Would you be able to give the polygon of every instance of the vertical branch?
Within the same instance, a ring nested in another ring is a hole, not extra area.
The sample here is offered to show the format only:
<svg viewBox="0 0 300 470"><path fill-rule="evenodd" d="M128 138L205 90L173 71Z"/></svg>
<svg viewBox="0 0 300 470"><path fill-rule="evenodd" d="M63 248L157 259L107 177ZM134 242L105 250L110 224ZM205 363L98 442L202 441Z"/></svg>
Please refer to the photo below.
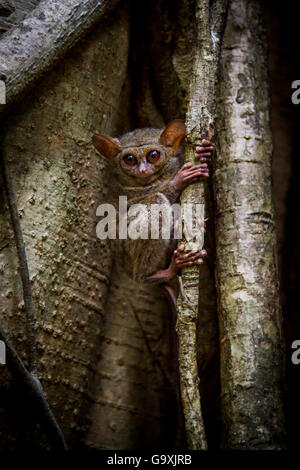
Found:
<svg viewBox="0 0 300 470"><path fill-rule="evenodd" d="M212 139L214 132L214 120L217 76L220 53L220 47L225 23L228 0L222 0L218 2L218 8L211 8L209 0L197 0L196 11L197 36L194 67L190 84L188 109L186 119L186 126L187 130L185 160L195 163L194 158L194 148L200 144L203 138ZM191 266L182 269L181 290L178 300L177 314L178 312L177 327L179 346L179 362L181 391L187 437L189 448L198 450L207 448L206 437L202 415L196 354L197 350L196 341L196 324L198 316L199 276L199 267ZM187 186L180 199L182 207L186 204L204 204L204 182ZM200 250L203 245L203 233L199 233L192 239L188 234L187 227L183 226L183 232L184 236L182 242L187 250L195 249Z"/></svg>
<svg viewBox="0 0 300 470"><path fill-rule="evenodd" d="M25 247L21 229L18 211L14 192L6 166L3 153L0 157L0 162L4 186L9 206L12 225L14 233L18 257L20 273L22 284L23 293L26 316L27 316L26 322L28 339L28 356L29 370L33 375L37 377L36 347L35 326L35 320L33 303L32 298L32 294L27 261Z"/></svg>
<svg viewBox="0 0 300 470"><path fill-rule="evenodd" d="M20 382L29 396L33 399L36 411L39 418L44 424L49 439L55 448L63 449L67 450L67 446L63 434L47 401L38 378L36 354L36 346L35 319L30 280L25 248L24 242L21 229L16 200L12 185L7 170L5 163L4 156L1 151L0 158L0 164L4 186L8 200L11 218L17 250L22 284L24 301L27 318L28 349L29 359L29 370L27 370L21 359L9 341L1 327L0 328L0 339L5 342L7 350L7 364L14 378Z"/></svg>

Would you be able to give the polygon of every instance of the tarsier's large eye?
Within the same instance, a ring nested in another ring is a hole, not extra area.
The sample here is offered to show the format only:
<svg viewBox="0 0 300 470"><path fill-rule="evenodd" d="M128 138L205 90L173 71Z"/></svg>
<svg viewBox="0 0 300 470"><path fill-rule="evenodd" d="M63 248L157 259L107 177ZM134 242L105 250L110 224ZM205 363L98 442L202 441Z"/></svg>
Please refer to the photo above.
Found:
<svg viewBox="0 0 300 470"><path fill-rule="evenodd" d="M135 156L131 154L126 154L123 158L123 160L127 165L132 166L136 165L137 164L137 160Z"/></svg>
<svg viewBox="0 0 300 470"><path fill-rule="evenodd" d="M158 161L160 157L160 152L157 150L151 150L147 155L147 161L150 163L154 163Z"/></svg>

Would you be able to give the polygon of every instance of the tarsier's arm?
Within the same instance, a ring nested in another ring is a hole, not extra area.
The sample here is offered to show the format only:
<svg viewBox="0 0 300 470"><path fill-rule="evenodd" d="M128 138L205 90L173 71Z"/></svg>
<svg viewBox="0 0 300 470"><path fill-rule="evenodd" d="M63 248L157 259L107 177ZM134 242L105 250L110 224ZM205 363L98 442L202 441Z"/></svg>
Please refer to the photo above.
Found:
<svg viewBox="0 0 300 470"><path fill-rule="evenodd" d="M199 160L201 164L193 165L190 163L185 163L179 170L171 181L165 193L172 204L180 195L182 191L186 186L200 178L207 178L209 175L209 169L208 164L211 160L213 151L215 145L207 140L202 140L202 146L196 147L195 152L195 158ZM198 251L194 250L187 253L183 253L184 245L180 245L173 253L170 264L167 269L158 271L145 279L154 282L161 281L166 281L172 279L180 270L184 266L203 264L203 257L207 255L205 250Z"/></svg>

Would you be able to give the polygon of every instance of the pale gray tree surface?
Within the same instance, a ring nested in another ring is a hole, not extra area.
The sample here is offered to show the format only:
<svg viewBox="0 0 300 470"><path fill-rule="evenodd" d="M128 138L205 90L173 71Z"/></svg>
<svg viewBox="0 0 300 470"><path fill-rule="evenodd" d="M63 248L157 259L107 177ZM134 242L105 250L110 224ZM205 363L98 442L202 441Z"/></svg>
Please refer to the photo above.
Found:
<svg viewBox="0 0 300 470"><path fill-rule="evenodd" d="M175 326L167 301L159 289L136 284L112 261L109 244L96 238L96 206L106 201L109 190L109 168L91 146L91 137L95 132L116 136L136 127L149 126L160 127L175 118L185 119L189 104L189 92L195 57L205 55L195 40L197 33L195 10L195 0L172 3L161 0L141 2L122 1L111 11L116 2L87 1L35 2L9 2L0 2L0 39L1 73L5 75L9 100L16 103L5 120L2 150L16 196L28 261L36 316L38 370L43 390L71 448L84 447L100 449L173 448L194 447L190 439L187 443L178 396L178 384L173 350ZM205 190L207 220L205 238L208 259L199 271L197 329L193 328L193 345L197 354L203 422L200 427L207 438L208 448L279 449L285 446L282 400L283 359L281 314L279 303L271 177L271 141L266 53L267 40L263 28L263 18L258 0L232 0L229 13L219 76L215 136L218 147L213 168L214 196L211 183ZM1 297L0 324L27 367L27 329L18 261L8 208L3 194L0 210L0 289ZM3 406L0 415L1 446L5 449L49 447L48 439L22 402L12 375L4 368L0 385ZM205 77L203 97L213 98L215 91L205 87L216 86L212 77ZM188 114L187 124L199 118L199 108L193 118ZM110 13L97 25L104 11ZM198 378L194 367L194 390ZM201 135L202 120L196 128Z"/></svg>

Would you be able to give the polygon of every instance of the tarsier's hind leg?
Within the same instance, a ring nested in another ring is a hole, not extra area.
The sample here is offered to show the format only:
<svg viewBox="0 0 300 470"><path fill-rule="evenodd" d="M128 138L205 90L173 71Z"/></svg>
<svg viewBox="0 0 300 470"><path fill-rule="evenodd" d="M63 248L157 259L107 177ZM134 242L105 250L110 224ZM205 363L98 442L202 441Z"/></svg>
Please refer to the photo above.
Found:
<svg viewBox="0 0 300 470"><path fill-rule="evenodd" d="M182 403L180 393L180 383L179 364L179 360L178 339L176 331L176 327L177 315L176 306L177 298L176 291L174 287L167 283L161 283L160 285L163 289L168 299L171 309L171 335L170 350L172 369L172 374L174 378L174 393L176 401L176 409L174 413L174 424L176 431L174 446L182 446L182 441L184 438L185 433L184 430L184 417Z"/></svg>
<svg viewBox="0 0 300 470"><path fill-rule="evenodd" d="M205 250L199 250L201 251L194 250L184 253L184 246L182 243L174 252L168 269L160 270L149 276L144 281L151 282L160 282L167 281L173 279L182 267L186 266L195 265L199 265L203 263L203 259L207 254Z"/></svg>

